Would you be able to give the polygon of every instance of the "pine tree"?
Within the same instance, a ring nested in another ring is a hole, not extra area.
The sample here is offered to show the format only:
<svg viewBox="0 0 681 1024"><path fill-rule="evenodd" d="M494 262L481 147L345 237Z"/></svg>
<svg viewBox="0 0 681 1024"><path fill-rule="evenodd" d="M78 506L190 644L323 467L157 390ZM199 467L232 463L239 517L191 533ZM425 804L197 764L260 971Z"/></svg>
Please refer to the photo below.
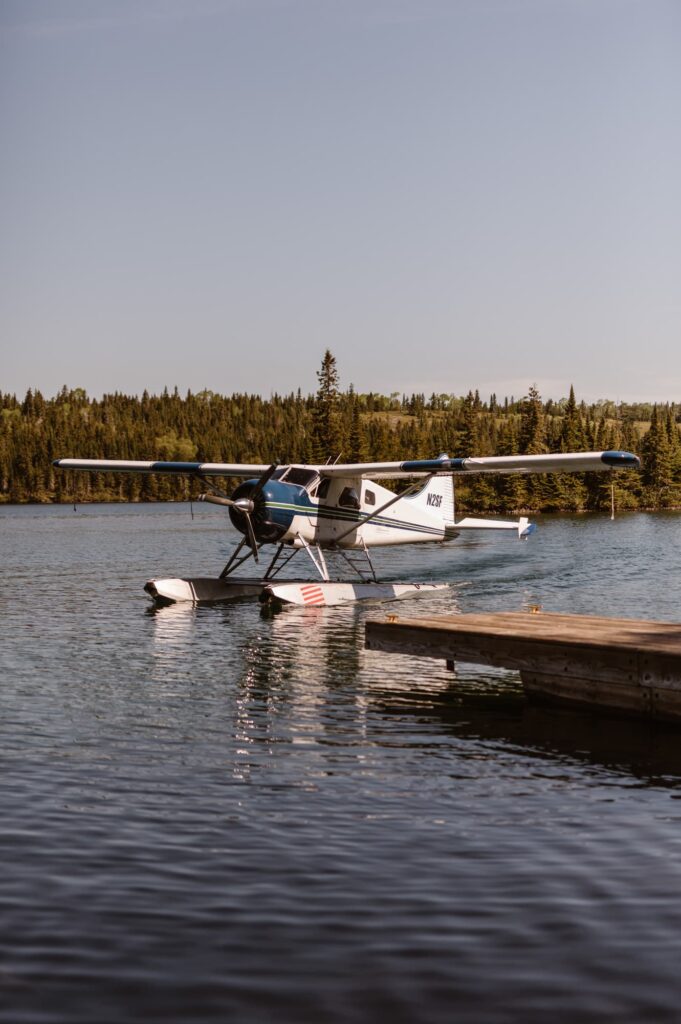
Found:
<svg viewBox="0 0 681 1024"><path fill-rule="evenodd" d="M472 391L469 391L464 402L462 414L461 428L457 448L457 455L461 457L470 457L481 454L478 450L478 437L476 401Z"/></svg>
<svg viewBox="0 0 681 1024"><path fill-rule="evenodd" d="M544 417L541 398L535 384L528 389L528 395L521 404L521 422L519 436L519 448L521 454L540 454L546 452L544 429Z"/></svg>
<svg viewBox="0 0 681 1024"><path fill-rule="evenodd" d="M654 405L651 416L650 427L643 441L643 483L649 490L649 498L655 505L667 506L670 502L669 490L673 481L672 469L673 465L671 447L667 431L666 418L658 412L658 406Z"/></svg>
<svg viewBox="0 0 681 1024"><path fill-rule="evenodd" d="M339 378L335 359L330 350L326 349L320 369L317 373L319 385L313 410L313 433L312 444L316 462L324 462L328 459L334 459L340 455L340 429L338 412L339 400Z"/></svg>
<svg viewBox="0 0 681 1024"><path fill-rule="evenodd" d="M546 452L545 437L545 424L541 398L535 383L528 389L528 395L521 404L521 419L519 435L519 446L521 454L541 454ZM528 504L534 509L541 509L546 501L552 499L551 486L540 476L529 476L525 485Z"/></svg>
<svg viewBox="0 0 681 1024"><path fill-rule="evenodd" d="M556 474L547 481L547 493L550 492L551 498L550 507L554 510L577 511L584 508L587 502L587 487L583 474ZM573 385L571 385L568 400L565 407L559 438L558 448L564 453L583 450L585 445L584 429L580 413L577 406Z"/></svg>
<svg viewBox="0 0 681 1024"><path fill-rule="evenodd" d="M510 473L494 478L495 486L502 512L515 512L525 507L526 503L525 479L519 474ZM498 452L501 456L518 454L518 438L514 416L507 416L498 434Z"/></svg>
<svg viewBox="0 0 681 1024"><path fill-rule="evenodd" d="M350 462L363 462L367 461L367 454L366 435L362 421L360 405L359 401L351 384L350 393L351 398L350 409L350 422L348 434L348 450L347 455Z"/></svg>
<svg viewBox="0 0 681 1024"><path fill-rule="evenodd" d="M579 451L583 449L584 439L584 431L582 421L577 408L573 386L571 384L569 397L565 408L560 437L560 447L563 452Z"/></svg>

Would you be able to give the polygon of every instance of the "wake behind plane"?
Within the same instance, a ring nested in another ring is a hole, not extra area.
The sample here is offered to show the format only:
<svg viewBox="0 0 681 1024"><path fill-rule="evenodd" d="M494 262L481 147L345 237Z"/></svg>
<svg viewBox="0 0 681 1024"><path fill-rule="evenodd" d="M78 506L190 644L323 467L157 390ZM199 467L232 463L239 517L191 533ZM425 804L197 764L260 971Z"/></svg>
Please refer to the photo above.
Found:
<svg viewBox="0 0 681 1024"><path fill-rule="evenodd" d="M419 543L445 543L470 530L510 530L525 539L535 528L525 516L514 520L466 517L456 521L454 479L473 474L512 474L610 472L640 467L639 458L625 450L552 454L487 457L418 459L395 462L265 465L254 464L75 459L56 459L54 467L76 471L187 475L206 486L198 499L224 508L242 538L218 577L153 579L144 588L158 604L181 602L206 603L252 596L271 604L334 605L365 599L397 599L449 587L446 583L379 582L370 555L371 547ZM315 579L282 580L278 574L299 553L304 551L315 571ZM260 565L260 555L267 546L275 550L261 578L237 576L238 569L250 558ZM324 553L335 552L345 565L349 579L331 579ZM216 479L246 478L229 494L218 486ZM408 480L406 488L397 494L378 482L389 480Z"/></svg>

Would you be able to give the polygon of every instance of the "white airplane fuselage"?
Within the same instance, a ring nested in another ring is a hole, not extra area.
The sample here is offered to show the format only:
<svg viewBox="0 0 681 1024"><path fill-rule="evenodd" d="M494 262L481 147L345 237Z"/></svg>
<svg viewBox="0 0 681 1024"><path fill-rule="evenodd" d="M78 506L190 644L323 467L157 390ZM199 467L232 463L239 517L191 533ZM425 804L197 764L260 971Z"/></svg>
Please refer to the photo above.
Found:
<svg viewBox="0 0 681 1024"><path fill-rule="evenodd" d="M306 486L294 485L286 479L271 481L263 490L263 506L267 521L279 526L279 543L298 545L304 543L325 548L334 547L349 548L382 546L408 543L442 541L452 536L454 515L451 476L431 478L417 493L398 498L395 493L371 480L349 477L319 478Z"/></svg>

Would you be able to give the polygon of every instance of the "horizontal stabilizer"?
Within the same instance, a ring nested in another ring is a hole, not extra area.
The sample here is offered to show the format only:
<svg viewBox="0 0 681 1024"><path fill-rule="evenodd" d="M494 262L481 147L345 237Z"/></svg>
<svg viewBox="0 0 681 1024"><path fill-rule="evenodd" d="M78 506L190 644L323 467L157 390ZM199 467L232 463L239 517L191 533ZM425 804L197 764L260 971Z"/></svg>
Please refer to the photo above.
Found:
<svg viewBox="0 0 681 1024"><path fill-rule="evenodd" d="M467 529L510 530L515 530L520 538L526 537L536 530L536 524L530 524L526 517L521 517L516 521L509 521L467 517L454 524L456 530Z"/></svg>

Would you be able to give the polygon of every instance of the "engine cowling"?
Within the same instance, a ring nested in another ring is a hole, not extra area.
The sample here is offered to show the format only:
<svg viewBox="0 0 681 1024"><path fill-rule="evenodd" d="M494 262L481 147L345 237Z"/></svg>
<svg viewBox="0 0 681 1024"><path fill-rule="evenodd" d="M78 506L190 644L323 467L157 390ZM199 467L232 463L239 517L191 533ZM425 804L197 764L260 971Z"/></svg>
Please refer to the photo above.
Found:
<svg viewBox="0 0 681 1024"><path fill-rule="evenodd" d="M285 509L269 507L273 503L283 504L281 495L276 493L285 487L286 492L292 489L282 484L268 484L256 494L258 479L252 479L240 484L232 494L232 500L246 499L251 501L253 506L250 517L257 543L278 543L286 534L291 524L294 513ZM246 516L237 508L231 505L228 511L233 527L246 536L248 532ZM289 496L285 495L285 501L289 502Z"/></svg>

